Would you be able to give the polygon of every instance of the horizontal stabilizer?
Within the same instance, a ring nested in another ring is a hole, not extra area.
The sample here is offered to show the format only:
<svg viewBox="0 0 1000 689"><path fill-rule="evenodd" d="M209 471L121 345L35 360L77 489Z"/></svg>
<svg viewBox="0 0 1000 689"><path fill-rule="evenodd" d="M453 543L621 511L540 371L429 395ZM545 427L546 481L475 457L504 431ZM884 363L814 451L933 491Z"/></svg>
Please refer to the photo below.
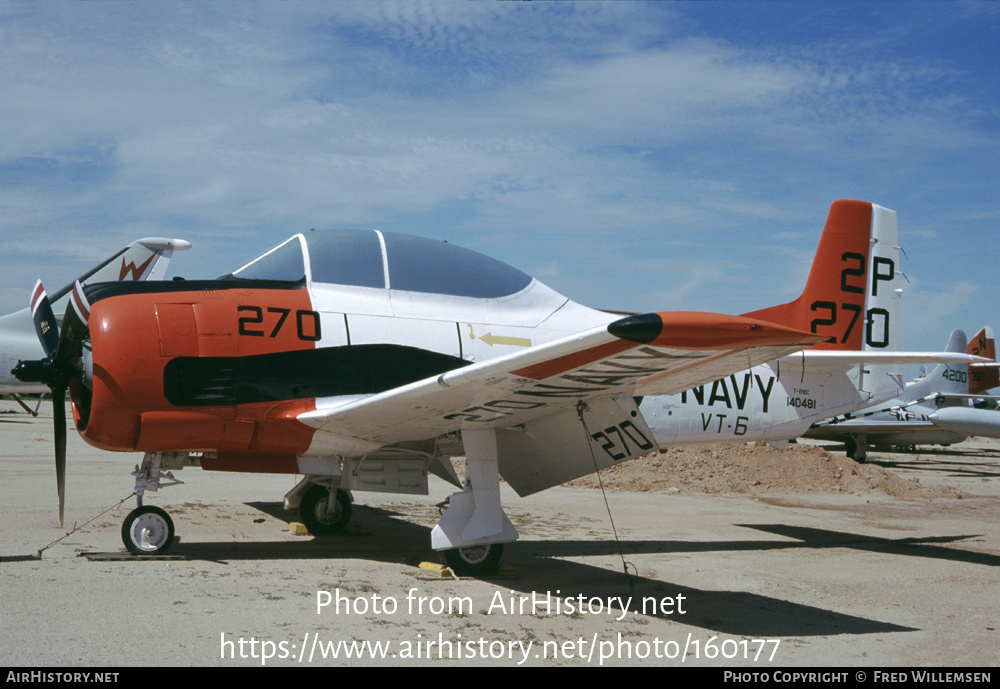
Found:
<svg viewBox="0 0 1000 689"><path fill-rule="evenodd" d="M809 350L783 357L782 360L797 363L803 360L811 367L823 366L836 367L860 364L911 364L934 363L984 365L991 363L988 359L978 356L956 352L925 352L877 351L872 350L856 351Z"/></svg>

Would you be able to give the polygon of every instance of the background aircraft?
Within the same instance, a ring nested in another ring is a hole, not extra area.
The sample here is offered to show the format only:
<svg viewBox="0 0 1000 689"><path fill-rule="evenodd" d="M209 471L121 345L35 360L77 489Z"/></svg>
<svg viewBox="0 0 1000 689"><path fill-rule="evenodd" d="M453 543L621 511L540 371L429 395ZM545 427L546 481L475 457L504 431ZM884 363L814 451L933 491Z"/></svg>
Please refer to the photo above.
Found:
<svg viewBox="0 0 1000 689"><path fill-rule="evenodd" d="M826 340L858 349L864 341L875 350L887 349L898 326L887 306L895 273L893 261L870 241L874 224L894 225L894 214L862 201L838 201L832 206L809 285L826 284L821 292L810 289L796 302L745 316L672 312L620 317L579 305L512 267L448 243L377 231L310 232L294 236L218 281L92 285L76 290L48 365L22 364L18 377L70 388L75 424L87 442L104 449L147 453L135 476L140 505L123 522L123 541L132 552L159 553L171 544L174 524L162 509L141 505L144 492L161 488L161 472L198 463L203 469L301 474L306 477L285 497L314 534L340 530L351 516L350 492L366 490L426 494L428 470L458 483L449 458L466 456L466 478L432 533L432 543L458 571L486 571L498 563L503 543L518 538L500 503L499 474L523 496L657 449L657 442L634 398L673 394L719 380ZM876 367L865 367L856 381L866 396L894 389ZM844 352L828 351L815 356L844 359Z"/></svg>
<svg viewBox="0 0 1000 689"><path fill-rule="evenodd" d="M190 243L180 239L145 238L133 242L77 279L82 284L112 281L162 280L174 251L183 251L190 248ZM0 317L0 393L9 394L28 410L18 395L33 393L45 393L50 390L46 385L39 383L24 383L10 373L19 361L36 359L44 353L33 323L31 308L25 309ZM49 297L58 314L63 311L73 285L72 282Z"/></svg>
<svg viewBox="0 0 1000 689"><path fill-rule="evenodd" d="M991 409L976 409L973 402L978 399L992 399L980 393L993 386L997 369L990 367L979 368L979 376L970 376L970 363L939 364L928 375L907 383L903 393L888 403L819 422L802 435L806 437L843 442L848 456L863 463L870 447L912 447L918 445L940 445L947 446L965 441L969 436L1000 437L1000 413ZM967 344L965 333L957 328L952 332L946 351L995 356L992 328L985 328Z"/></svg>

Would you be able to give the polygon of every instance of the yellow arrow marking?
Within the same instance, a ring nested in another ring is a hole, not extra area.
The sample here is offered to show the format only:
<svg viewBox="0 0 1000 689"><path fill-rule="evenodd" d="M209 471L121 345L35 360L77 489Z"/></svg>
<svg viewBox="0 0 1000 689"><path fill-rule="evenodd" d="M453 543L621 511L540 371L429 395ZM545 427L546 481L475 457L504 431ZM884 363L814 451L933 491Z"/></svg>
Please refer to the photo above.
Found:
<svg viewBox="0 0 1000 689"><path fill-rule="evenodd" d="M530 339L524 338L494 335L490 332L480 337L481 340L492 347L496 344L499 345L507 345L525 347L530 347L532 344Z"/></svg>

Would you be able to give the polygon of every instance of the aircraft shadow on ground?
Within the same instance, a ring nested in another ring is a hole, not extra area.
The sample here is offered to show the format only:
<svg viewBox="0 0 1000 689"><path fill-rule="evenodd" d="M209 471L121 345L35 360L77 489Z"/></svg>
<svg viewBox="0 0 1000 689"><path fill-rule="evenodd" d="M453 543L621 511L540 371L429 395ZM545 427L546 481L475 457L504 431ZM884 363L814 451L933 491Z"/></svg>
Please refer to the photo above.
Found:
<svg viewBox="0 0 1000 689"><path fill-rule="evenodd" d="M737 525L795 540L783 541L765 540L696 542L661 540L628 540L620 542L579 540L521 540L506 547L504 562L516 571L516 577L484 578L519 595L559 591L559 597L610 598L621 596L633 597L633 613L670 620L722 633L755 637L884 633L916 630L910 627L844 614L753 593L703 590L641 576L628 577L622 572L562 558L617 555L619 547L625 555L650 553L746 552L795 549L852 549L910 557L932 558L987 566L1000 566L1000 557L943 545L977 537L969 535L890 539L782 524L745 524ZM343 534L321 538L304 537L301 541L243 542L180 542L171 553L216 562L251 560L312 559L364 559L415 567L421 560L438 558L430 549L430 527L408 521L404 513L356 504L352 524ZM640 603L646 596L657 599L682 594L689 603L686 615L667 615L642 610ZM278 520L291 521L295 513L286 512L281 503L246 503Z"/></svg>
<svg viewBox="0 0 1000 689"><path fill-rule="evenodd" d="M1000 478L1000 470L993 455L990 456L992 461L965 461L956 460L954 454L938 459L903 460L884 458L869 458L867 463L877 465L887 469L903 469L922 472L928 475L937 474L955 478ZM976 458L976 453L963 453L962 457Z"/></svg>
<svg viewBox="0 0 1000 689"><path fill-rule="evenodd" d="M938 545L979 538L982 534L888 539L828 530L779 524L738 524L741 526L796 539L798 543L768 543L780 548L807 548L814 549L843 548L897 555L946 560L995 567L1000 566L1000 556Z"/></svg>
<svg viewBox="0 0 1000 689"><path fill-rule="evenodd" d="M904 469L949 477L968 478L1000 478L1000 470L996 461L1000 458L1000 451L980 448L964 450L957 448L933 448L921 447L914 451L897 449L891 451L875 449L870 451L865 463L889 469ZM822 449L835 454L843 453L844 445L821 445Z"/></svg>

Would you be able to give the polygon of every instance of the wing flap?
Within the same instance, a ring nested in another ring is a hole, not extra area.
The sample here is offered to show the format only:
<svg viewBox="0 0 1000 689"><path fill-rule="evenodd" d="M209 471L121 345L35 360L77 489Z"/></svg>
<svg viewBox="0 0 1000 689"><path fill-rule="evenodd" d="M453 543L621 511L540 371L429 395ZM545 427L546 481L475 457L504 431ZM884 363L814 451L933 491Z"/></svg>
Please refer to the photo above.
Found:
<svg viewBox="0 0 1000 689"><path fill-rule="evenodd" d="M656 443L633 398L594 399L573 408L565 408L513 428L500 429L497 434L499 470L505 481L522 497L535 493L656 450Z"/></svg>

